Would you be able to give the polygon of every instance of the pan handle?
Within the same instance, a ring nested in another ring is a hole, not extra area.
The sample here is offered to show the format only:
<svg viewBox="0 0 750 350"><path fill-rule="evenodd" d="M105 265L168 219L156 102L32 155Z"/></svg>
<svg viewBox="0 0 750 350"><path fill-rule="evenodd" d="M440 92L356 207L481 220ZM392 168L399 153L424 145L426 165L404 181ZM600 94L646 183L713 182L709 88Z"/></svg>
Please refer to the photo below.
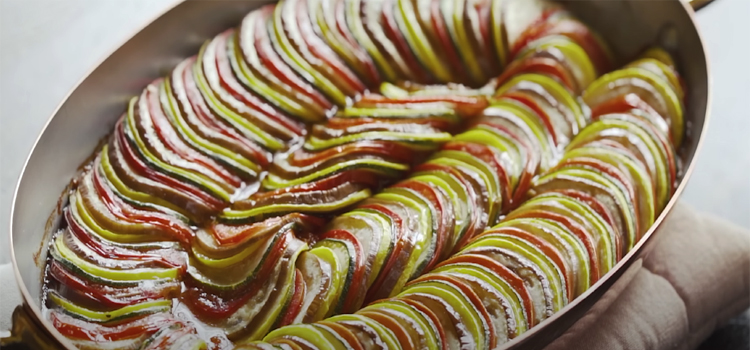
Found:
<svg viewBox="0 0 750 350"><path fill-rule="evenodd" d="M55 340L36 322L32 316L28 306L26 304L17 306L12 315L12 323L11 336L4 338L0 337L0 348L10 350L60 350L61 348Z"/></svg>
<svg viewBox="0 0 750 350"><path fill-rule="evenodd" d="M693 10L697 11L701 9L707 5L713 2L715 0L681 0L684 2L688 3L693 9Z"/></svg>

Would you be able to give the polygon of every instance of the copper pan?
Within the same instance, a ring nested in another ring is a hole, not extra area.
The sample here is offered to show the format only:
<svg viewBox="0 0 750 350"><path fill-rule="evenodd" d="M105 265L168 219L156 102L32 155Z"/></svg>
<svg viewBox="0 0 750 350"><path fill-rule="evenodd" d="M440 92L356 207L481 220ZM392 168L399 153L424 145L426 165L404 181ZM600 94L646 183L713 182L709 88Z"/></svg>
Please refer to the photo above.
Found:
<svg viewBox="0 0 750 350"><path fill-rule="evenodd" d="M109 133L127 101L153 79L166 73L182 59L197 52L203 41L238 23L245 14L268 1L205 1L181 1L156 18L121 46L87 75L59 106L47 122L28 158L16 188L10 222L11 253L16 277L25 304L16 309L13 336L0 341L3 346L23 348L22 341L31 349L75 349L42 315L40 309L41 281L47 239L57 222L62 201L60 195L103 137ZM696 23L694 11L711 0L695 0L693 4L676 0L573 0L564 2L575 14L602 34L617 56L627 60L648 46L659 44L671 51L687 84L687 108L686 113L687 137L679 153L683 168L676 193L642 240L604 277L585 293L552 317L507 344L508 349L540 349L565 331L599 299L630 265L648 254L650 242L685 188L707 128L710 94L709 68L704 44ZM50 221L43 220L52 211Z"/></svg>

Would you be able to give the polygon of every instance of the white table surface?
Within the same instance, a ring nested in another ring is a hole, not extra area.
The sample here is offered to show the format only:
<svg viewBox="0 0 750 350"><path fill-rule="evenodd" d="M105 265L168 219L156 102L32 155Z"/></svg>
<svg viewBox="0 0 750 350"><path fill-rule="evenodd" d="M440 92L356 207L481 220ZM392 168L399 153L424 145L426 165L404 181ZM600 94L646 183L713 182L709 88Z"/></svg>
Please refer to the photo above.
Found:
<svg viewBox="0 0 750 350"><path fill-rule="evenodd" d="M12 194L23 163L37 135L56 106L92 66L101 60L121 42L156 14L167 8L175 0L0 0L0 264L9 262L7 233ZM694 173L683 199L699 209L711 212L750 229L750 111L750 43L747 38L750 28L750 0L717 0L698 14L699 25L707 42L713 76L714 95L711 124ZM46 217L47 213L40 213L40 217Z"/></svg>

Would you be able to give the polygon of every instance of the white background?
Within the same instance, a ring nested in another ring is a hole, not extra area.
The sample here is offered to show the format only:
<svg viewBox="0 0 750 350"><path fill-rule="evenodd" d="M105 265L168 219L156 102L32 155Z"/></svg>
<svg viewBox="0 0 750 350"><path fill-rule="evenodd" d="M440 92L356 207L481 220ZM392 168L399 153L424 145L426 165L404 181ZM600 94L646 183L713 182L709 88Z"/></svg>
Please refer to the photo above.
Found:
<svg viewBox="0 0 750 350"><path fill-rule="evenodd" d="M170 6L173 0L0 0L0 264L8 262L8 220L13 190L24 161L36 137L50 114L67 93L93 66L154 16ZM707 42L713 76L714 97L710 127L693 176L682 200L702 210L711 212L750 229L750 42L747 36L750 32L750 0L717 0L698 14L699 25ZM49 214L40 212L40 220Z"/></svg>

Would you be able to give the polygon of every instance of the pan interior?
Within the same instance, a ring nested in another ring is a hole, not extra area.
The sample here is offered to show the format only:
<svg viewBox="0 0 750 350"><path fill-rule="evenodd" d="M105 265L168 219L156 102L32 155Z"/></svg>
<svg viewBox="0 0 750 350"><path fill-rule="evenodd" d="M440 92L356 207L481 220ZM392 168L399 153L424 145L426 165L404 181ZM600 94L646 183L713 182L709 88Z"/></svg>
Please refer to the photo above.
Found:
<svg viewBox="0 0 750 350"><path fill-rule="evenodd" d="M139 92L146 83L168 71L181 59L197 51L203 41L238 23L246 13L267 3L260 1L188 1L178 5L157 19L133 37L104 61L74 90L51 118L32 151L16 189L11 220L12 253L23 295L39 318L39 306L43 260L46 255L45 244L59 214L59 196L104 136L109 133L129 98ZM666 1L585 0L564 2L574 13L601 33L614 50L615 56L627 60L649 45L659 43L673 51L687 84L687 138L679 151L684 169L689 168L698 147L706 116L708 99L708 75L706 57L695 25L683 4L679 0ZM525 334L524 339L535 334L533 330ZM50 225L44 220L51 213ZM45 319L41 322L52 329ZM681 188L686 180L681 177Z"/></svg>

